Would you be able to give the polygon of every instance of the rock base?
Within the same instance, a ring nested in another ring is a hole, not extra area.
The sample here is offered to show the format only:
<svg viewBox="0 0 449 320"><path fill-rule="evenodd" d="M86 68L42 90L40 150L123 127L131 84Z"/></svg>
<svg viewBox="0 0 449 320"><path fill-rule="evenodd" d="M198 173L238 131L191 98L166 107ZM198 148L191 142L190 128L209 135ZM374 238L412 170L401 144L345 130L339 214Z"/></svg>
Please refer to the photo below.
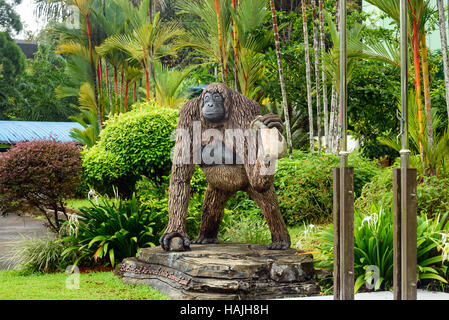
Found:
<svg viewBox="0 0 449 320"><path fill-rule="evenodd" d="M158 247L142 249L138 258L126 258L116 269L117 274L125 283L134 284L146 284L166 294L174 299L192 300L199 299L204 300L221 299L266 299L307 296L319 294L319 289L315 282L312 278L315 274L312 255L294 249L282 250L268 250L264 245L234 244L196 245L191 245L191 251L175 252L167 252Z"/></svg>

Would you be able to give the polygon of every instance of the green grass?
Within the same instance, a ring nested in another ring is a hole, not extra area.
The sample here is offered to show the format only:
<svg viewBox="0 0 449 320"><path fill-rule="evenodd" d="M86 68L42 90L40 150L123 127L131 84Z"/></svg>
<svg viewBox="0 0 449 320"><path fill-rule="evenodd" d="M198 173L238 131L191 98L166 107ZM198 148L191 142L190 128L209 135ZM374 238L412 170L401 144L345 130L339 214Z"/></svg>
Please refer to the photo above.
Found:
<svg viewBox="0 0 449 320"><path fill-rule="evenodd" d="M321 241L319 240L320 234L329 224L322 224L314 225L310 224L308 225L298 225L288 228L291 238L292 247L298 249L302 250L306 252L312 253L316 263L322 258L321 248L323 245Z"/></svg>
<svg viewBox="0 0 449 320"><path fill-rule="evenodd" d="M69 275L62 273L22 275L18 270L0 271L0 300L167 300L169 298L160 292L145 285L126 285L116 276L111 272L104 272L80 274L79 289L69 289L65 286Z"/></svg>
<svg viewBox="0 0 449 320"><path fill-rule="evenodd" d="M79 208L84 207L90 207L91 205L90 201L87 199L67 199L66 202L66 206L69 208L78 210Z"/></svg>

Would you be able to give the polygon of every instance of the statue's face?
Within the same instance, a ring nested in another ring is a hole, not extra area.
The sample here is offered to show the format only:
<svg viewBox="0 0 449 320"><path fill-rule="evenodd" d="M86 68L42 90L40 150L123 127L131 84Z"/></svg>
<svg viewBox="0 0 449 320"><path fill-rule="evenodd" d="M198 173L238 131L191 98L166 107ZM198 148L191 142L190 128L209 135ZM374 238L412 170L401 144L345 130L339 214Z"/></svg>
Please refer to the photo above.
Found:
<svg viewBox="0 0 449 320"><path fill-rule="evenodd" d="M202 114L204 119L208 122L215 123L219 123L225 120L225 112L224 99L219 92L206 92L203 97L202 106Z"/></svg>

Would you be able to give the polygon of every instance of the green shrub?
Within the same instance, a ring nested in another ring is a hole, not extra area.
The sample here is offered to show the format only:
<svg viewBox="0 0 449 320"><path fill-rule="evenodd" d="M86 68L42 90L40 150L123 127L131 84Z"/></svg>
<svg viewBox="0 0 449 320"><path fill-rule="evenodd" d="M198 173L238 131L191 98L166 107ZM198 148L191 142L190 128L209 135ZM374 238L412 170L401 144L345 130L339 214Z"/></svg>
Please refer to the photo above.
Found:
<svg viewBox="0 0 449 320"><path fill-rule="evenodd" d="M162 182L157 183L145 177L144 177L136 183L136 194L139 200L143 202L153 199L160 199L168 196L169 184L170 176L161 177ZM201 169L197 167L193 174L190 184L191 187L190 192L193 196L195 194L203 195L207 187L207 181Z"/></svg>
<svg viewBox="0 0 449 320"><path fill-rule="evenodd" d="M271 234L265 220L257 210L246 211L244 215L237 212L233 212L229 210L225 210L224 220L220 228L220 231L218 236L220 241L227 242L247 243L258 244L269 244L271 241Z"/></svg>
<svg viewBox="0 0 449 320"><path fill-rule="evenodd" d="M44 238L23 238L12 250L12 255L5 260L10 263L19 265L22 273L26 274L35 273L44 273L59 272L63 271L73 262L76 257L74 252L62 258L62 254L66 247L61 240L50 237Z"/></svg>
<svg viewBox="0 0 449 320"><path fill-rule="evenodd" d="M281 212L284 218L289 225L294 225L306 220L320 222L328 221L332 217L333 194L332 182L333 180L333 167L339 167L339 157L332 155L325 155L318 153L306 153L295 150L293 159L286 158L281 159L278 163L275 179L275 187L278 195ZM355 198L360 195L365 184L369 182L380 170L373 161L364 158L356 153L352 153L349 157L349 166L354 168L354 186Z"/></svg>
<svg viewBox="0 0 449 320"><path fill-rule="evenodd" d="M146 247L153 246L158 240L154 230L161 229L165 223L165 216L157 210L153 210L147 205L138 203L134 196L129 201L124 201L116 197L112 202L105 199L101 199L98 204L91 202L92 207L86 207L80 208L79 219L73 222L69 221L67 228L72 230L69 235L64 237L62 240L72 246L64 251L64 256L74 251L78 252L81 258L93 259L95 262L100 261L109 262L113 266L124 258L136 256L141 248Z"/></svg>
<svg viewBox="0 0 449 320"><path fill-rule="evenodd" d="M203 195L197 194L191 194L186 222L186 231L191 240L192 239L196 238L198 234L201 221L203 199ZM159 245L159 239L163 234L168 224L168 220L169 216L168 211L168 196L167 194L162 198L151 198L147 199L142 203L151 208L153 212L157 213L159 221L158 227L153 229L156 236L157 240L155 244Z"/></svg>
<svg viewBox="0 0 449 320"><path fill-rule="evenodd" d="M387 290L391 288L393 279L393 218L392 209L374 203L367 214L359 210L355 210L354 229L354 269L356 282L355 287L357 291L373 274L366 271L369 266L377 266L379 270L379 277L375 286L376 290L380 288ZM441 217L429 218L423 214L417 218L417 246L418 268L417 273L418 279L432 279L446 283L446 277L448 263L447 254L449 245L446 241L449 230L449 223L446 223L447 214ZM322 233L320 239L323 243L322 252L324 259L320 261L319 266L333 269L333 225L329 225Z"/></svg>
<svg viewBox="0 0 449 320"><path fill-rule="evenodd" d="M118 187L119 192L126 197L130 197L134 191L136 182L144 176L156 183L164 183L164 176L168 176L171 168L170 154L175 142L171 138L173 132L176 128L177 118L177 111L170 109L166 109L147 104L136 104L132 111L116 116L107 122L105 128L101 133L99 142L93 147L83 152L83 169L86 182L101 193L113 194L113 186Z"/></svg>
<svg viewBox="0 0 449 320"><path fill-rule="evenodd" d="M418 213L425 214L429 216L435 216L449 212L449 178L424 177L422 181L418 181L417 188L417 205ZM389 169L383 169L378 175L374 177L372 181L365 186L362 192L362 196L355 201L355 208L366 213L369 209L372 202L377 202L387 206L391 205L393 202L393 172L391 168Z"/></svg>
<svg viewBox="0 0 449 320"><path fill-rule="evenodd" d="M34 141L18 143L0 157L0 200L5 208L27 211L33 209L45 217L50 228L54 231L58 232L60 228L60 223L57 212L63 212L67 218L64 201L63 200L73 196L81 181L81 160L79 147L73 143L60 143L53 139Z"/></svg>

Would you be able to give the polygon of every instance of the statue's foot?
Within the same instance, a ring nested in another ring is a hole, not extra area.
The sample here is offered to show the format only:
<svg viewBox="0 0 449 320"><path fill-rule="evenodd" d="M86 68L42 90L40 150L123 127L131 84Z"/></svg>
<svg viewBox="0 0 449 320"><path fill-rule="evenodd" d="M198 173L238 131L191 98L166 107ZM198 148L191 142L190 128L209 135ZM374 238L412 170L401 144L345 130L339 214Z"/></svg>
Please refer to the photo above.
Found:
<svg viewBox="0 0 449 320"><path fill-rule="evenodd" d="M202 236L200 236L196 239L192 240L192 243L195 244L217 244L219 243L217 238L209 238Z"/></svg>
<svg viewBox="0 0 449 320"><path fill-rule="evenodd" d="M267 246L267 248L270 250L285 250L290 248L290 243L286 241L276 241Z"/></svg>
<svg viewBox="0 0 449 320"><path fill-rule="evenodd" d="M181 234L177 232L170 232L172 233L167 233L163 235L160 239L160 243L162 248L166 251L185 251L190 250L190 243L191 243L188 237Z"/></svg>

